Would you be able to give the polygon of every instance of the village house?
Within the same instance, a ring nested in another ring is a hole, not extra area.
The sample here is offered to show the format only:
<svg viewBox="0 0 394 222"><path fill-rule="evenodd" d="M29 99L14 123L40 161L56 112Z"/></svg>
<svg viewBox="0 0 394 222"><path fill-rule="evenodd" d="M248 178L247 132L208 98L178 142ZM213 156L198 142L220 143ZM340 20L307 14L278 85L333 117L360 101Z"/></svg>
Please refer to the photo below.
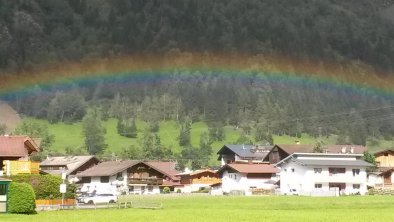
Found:
<svg viewBox="0 0 394 222"><path fill-rule="evenodd" d="M315 145L307 144L282 144L278 145L274 145L272 149L267 153L263 160L264 162L268 162L272 164L275 164L291 155L295 153L314 153ZM363 154L366 150L365 146L355 145L324 145L320 148L322 153L339 153L343 154L347 153L352 154Z"/></svg>
<svg viewBox="0 0 394 222"><path fill-rule="evenodd" d="M39 152L39 142L38 142L27 136L7 136L0 136L0 176L4 174L10 175L19 174L38 174L40 170L38 162L30 161L30 155L35 152Z"/></svg>
<svg viewBox="0 0 394 222"><path fill-rule="evenodd" d="M122 193L129 194L158 194L164 187L168 187L173 190L175 185L179 185L179 177L175 176L180 173L175 170L175 163L169 162L152 161L146 162L134 160L126 160L124 161L115 161L103 162L84 171L76 175L79 180L78 182L81 186L81 192L92 193L109 193L117 195Z"/></svg>
<svg viewBox="0 0 394 222"><path fill-rule="evenodd" d="M100 161L96 157L92 155L86 156L66 156L48 157L40 163L40 167L43 172L54 175L60 175L64 172L69 180L73 181L75 175L93 166L97 165Z"/></svg>
<svg viewBox="0 0 394 222"><path fill-rule="evenodd" d="M276 174L280 171L273 166L269 164L256 164L248 163L250 164L240 163L231 163L225 165L219 169L217 173L221 176L222 180L221 189L223 193L235 193L247 195L252 195L253 190L261 189L270 190L274 188L277 181L277 177Z"/></svg>
<svg viewBox="0 0 394 222"><path fill-rule="evenodd" d="M212 184L216 184L221 182L221 180L215 171L208 169L200 169L202 170L190 171L186 170L186 171L177 175L180 177L180 185L176 187L176 189L180 189L182 193L190 193L205 188L210 188Z"/></svg>
<svg viewBox="0 0 394 222"><path fill-rule="evenodd" d="M331 153L294 153L277 163L276 166L280 168L280 190L282 195L290 195L294 194L298 195L323 196L333 196L341 194L359 194L364 195L367 191L367 174L366 169L374 165L362 160L363 154Z"/></svg>
<svg viewBox="0 0 394 222"><path fill-rule="evenodd" d="M218 160L221 161L221 166L224 166L225 164L234 163L245 163L249 162L258 163L262 163L264 159L269 152L271 150L272 146L247 145L241 145L227 144L229 145L225 145L216 153L219 155Z"/></svg>
<svg viewBox="0 0 394 222"><path fill-rule="evenodd" d="M374 154L377 167L373 172L369 172L368 175L368 185L372 187L392 187L394 183L394 173L393 175L394 167L394 150L393 150L388 149L377 152Z"/></svg>

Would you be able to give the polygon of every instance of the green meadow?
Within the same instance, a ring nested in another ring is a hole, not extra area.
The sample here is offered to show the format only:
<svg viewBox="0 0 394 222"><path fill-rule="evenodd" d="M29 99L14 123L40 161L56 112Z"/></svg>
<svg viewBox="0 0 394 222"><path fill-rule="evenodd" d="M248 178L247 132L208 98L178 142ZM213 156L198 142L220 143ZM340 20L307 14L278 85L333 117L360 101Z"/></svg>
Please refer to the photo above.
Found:
<svg viewBox="0 0 394 222"><path fill-rule="evenodd" d="M82 131L82 123L80 122L70 124L66 123L62 123L50 124L48 121L29 118L29 120L35 121L44 124L48 126L48 131L55 136L55 141L51 148L54 152L64 153L67 148L72 150L84 148L84 139ZM147 129L147 125L144 121L138 120L136 122L138 133L137 138L129 138L121 136L117 133L117 120L112 118L103 122L106 132L105 137L108 147L105 151L107 155L114 153L118 153L124 148L130 145L134 145L138 146L145 130ZM159 134L162 145L171 148L175 153L179 153L182 150L178 143L179 129L179 124L175 121L162 121L160 124ZM216 152L225 144L232 144L236 142L242 131L231 126L225 126L225 140L221 141L215 141L212 145L214 151L211 160L213 164L217 163L216 157ZM317 140L307 134L303 134L301 138L299 138L288 136L280 136L274 135L274 142L278 144L291 144L298 140L302 144L315 144ZM193 122L191 130L191 142L192 146L197 147L199 146L200 135L204 132L208 132L208 126L203 122ZM335 143L336 137L334 136L322 139L328 144ZM254 135L249 135L252 140Z"/></svg>
<svg viewBox="0 0 394 222"><path fill-rule="evenodd" d="M82 123L80 122L70 124L62 123L50 124L47 120L29 119L46 125L47 125L49 132L55 136L55 141L50 150L60 153L64 153L66 149L83 149L84 145L84 140L82 130ZM121 136L118 134L116 129L117 123L116 119L110 119L103 122L106 132L105 137L108 147L105 151L107 155L114 153L118 153L124 148L130 145L139 145L144 132L147 128L147 124L140 120L136 121L138 132L137 138L129 138ZM159 133L162 145L171 148L176 153L180 152L181 148L178 143L179 127L178 123L175 121L161 121L160 126ZM231 126L225 126L225 141L217 141L212 144L213 150L213 154L211 158L211 163L213 164L217 163L216 158L217 158L216 153L224 144L230 144L235 143L240 136L241 132L241 129L236 129ZM274 143L279 144L294 144L296 140L303 144L315 144L317 139L305 134L298 138L285 135L282 136L274 135ZM208 131L208 126L203 122L195 122L192 124L191 135L191 144L196 147L198 147L201 133ZM378 145L371 146L370 144L368 147L372 152L386 148L393 147L393 141L378 140ZM336 136L334 134L333 136L321 138L326 144L335 144L336 140ZM249 137L253 140L253 134Z"/></svg>
<svg viewBox="0 0 394 222"><path fill-rule="evenodd" d="M0 215L0 221L15 222L71 222L75 221L82 222L106 222L110 221L123 222L156 222L177 222L196 221L200 222L211 221L215 222L244 221L328 221L342 221L346 222L353 221L376 221L381 222L394 220L394 198L389 196L359 196L337 197L324 197L320 198L312 197L284 196L249 197L211 196L170 196L163 195L151 197L135 197L148 201L158 201L163 203L163 209L108 209L86 210L71 210L44 212L39 212L35 215Z"/></svg>

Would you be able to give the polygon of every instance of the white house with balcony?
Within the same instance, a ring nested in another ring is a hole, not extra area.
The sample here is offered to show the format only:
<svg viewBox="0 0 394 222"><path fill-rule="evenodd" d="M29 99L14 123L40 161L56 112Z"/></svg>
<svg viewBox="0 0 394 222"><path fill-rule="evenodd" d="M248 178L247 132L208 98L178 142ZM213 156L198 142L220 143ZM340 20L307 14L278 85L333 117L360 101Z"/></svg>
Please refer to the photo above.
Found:
<svg viewBox="0 0 394 222"><path fill-rule="evenodd" d="M277 181L276 173L280 171L272 165L268 164L259 164L231 163L225 165L218 171L218 175L220 175L222 180L221 189L222 193L230 193L234 192L246 195L252 195L253 190L260 189L270 190L274 188Z"/></svg>
<svg viewBox="0 0 394 222"><path fill-rule="evenodd" d="M362 159L363 155L359 154L342 154L320 153L294 153L292 154L275 165L280 168L280 190L282 195L290 195L295 194L299 195L322 196L335 196L343 194L357 194L364 195L367 191L367 174L366 169L374 165L367 162Z"/></svg>

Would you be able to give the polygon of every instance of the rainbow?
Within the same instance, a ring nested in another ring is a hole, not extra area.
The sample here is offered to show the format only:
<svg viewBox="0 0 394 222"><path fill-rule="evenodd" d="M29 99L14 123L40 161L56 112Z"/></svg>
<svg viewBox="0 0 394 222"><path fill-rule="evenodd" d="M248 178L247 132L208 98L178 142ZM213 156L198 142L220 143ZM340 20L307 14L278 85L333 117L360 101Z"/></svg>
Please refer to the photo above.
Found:
<svg viewBox="0 0 394 222"><path fill-rule="evenodd" d="M324 89L352 91L360 95L378 96L390 99L394 98L394 76L386 73L378 73L366 65L357 63L337 64L282 56L246 55L237 54L227 55L192 53L170 53L161 55L134 55L101 59L88 59L78 62L48 64L14 73L0 75L0 99L11 99L17 96L29 95L38 87L45 90L49 90L54 88L66 90L76 84L81 85L88 85L100 82L108 83L113 85L130 83L135 84L148 84L152 82L161 82L169 80L174 73L182 73L182 80L187 81L196 75L217 75L234 78L247 82L252 80L259 84L270 84L274 86L292 86L307 87L315 89L324 88Z"/></svg>

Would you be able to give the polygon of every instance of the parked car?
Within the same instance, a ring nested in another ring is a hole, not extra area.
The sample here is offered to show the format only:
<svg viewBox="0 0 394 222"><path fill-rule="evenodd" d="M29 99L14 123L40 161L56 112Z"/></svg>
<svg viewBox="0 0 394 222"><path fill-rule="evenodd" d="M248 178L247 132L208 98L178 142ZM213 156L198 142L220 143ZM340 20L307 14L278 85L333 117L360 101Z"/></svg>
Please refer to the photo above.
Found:
<svg viewBox="0 0 394 222"><path fill-rule="evenodd" d="M97 194L93 196L84 197L83 199L83 203L87 204L91 204L108 203L113 203L117 202L117 196L112 194Z"/></svg>

